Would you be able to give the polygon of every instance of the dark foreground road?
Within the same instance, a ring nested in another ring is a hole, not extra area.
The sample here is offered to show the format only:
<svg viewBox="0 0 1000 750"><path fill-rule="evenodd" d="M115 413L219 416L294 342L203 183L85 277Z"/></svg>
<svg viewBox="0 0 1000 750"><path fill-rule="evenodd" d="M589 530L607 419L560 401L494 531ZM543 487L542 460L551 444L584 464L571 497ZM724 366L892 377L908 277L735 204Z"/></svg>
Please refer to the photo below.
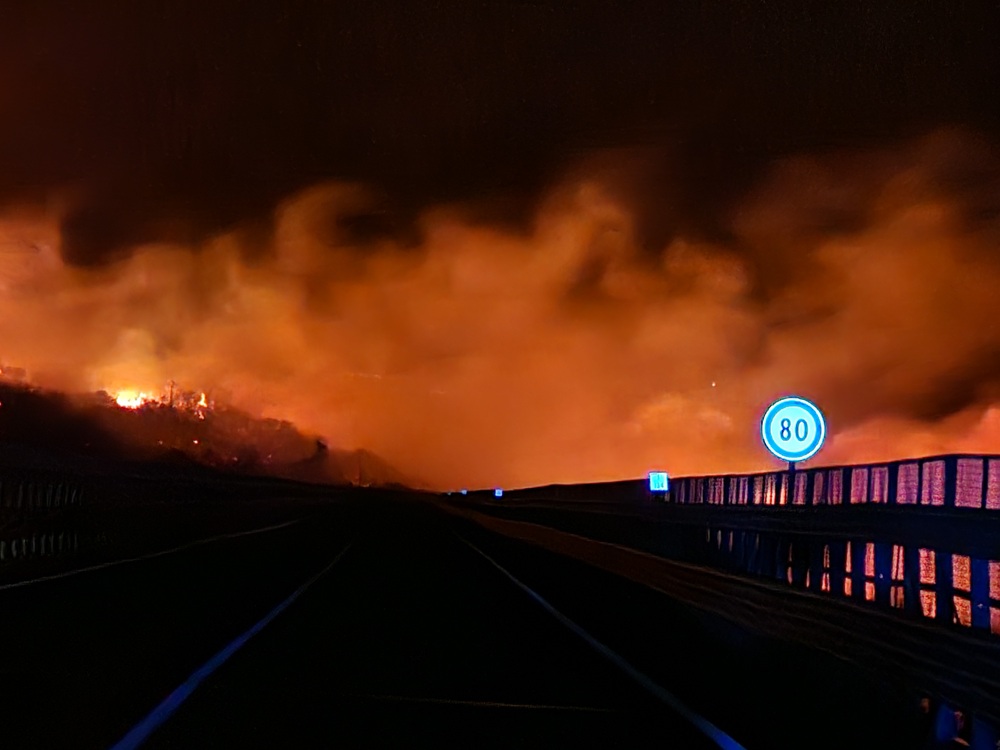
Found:
<svg viewBox="0 0 1000 750"><path fill-rule="evenodd" d="M424 505L376 497L315 510L299 523L195 546L160 556L0 591L0 748L487 747L719 747L705 736L712 721L748 748L814 747L908 747L901 734L896 744L884 744L903 714L898 694L859 675L854 696L842 696L851 675L785 652L727 625L681 611L658 595L590 568L497 536ZM494 564L491 558L598 640L596 644L568 626ZM616 653L654 679L652 685L613 660ZM840 702L823 706L826 693L841 695Z"/></svg>

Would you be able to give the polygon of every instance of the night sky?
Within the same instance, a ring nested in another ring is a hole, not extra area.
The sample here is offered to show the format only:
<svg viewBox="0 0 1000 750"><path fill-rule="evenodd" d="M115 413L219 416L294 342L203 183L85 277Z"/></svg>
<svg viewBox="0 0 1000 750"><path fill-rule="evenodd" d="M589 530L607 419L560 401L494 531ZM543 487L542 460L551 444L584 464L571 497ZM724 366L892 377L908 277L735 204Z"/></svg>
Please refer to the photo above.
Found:
<svg viewBox="0 0 1000 750"><path fill-rule="evenodd" d="M366 2L362 3L138 2L126 3L26 3L1 10L0 81L0 190L8 201L72 185L74 204L63 223L66 257L73 263L97 263L136 241L205 232L260 219L286 194L322 179L360 180L378 189L378 212L356 218L358 232L405 232L416 211L442 201L477 201L478 213L491 220L524 221L541 189L600 147L643 146L644 241L656 247L676 231L721 232L719 215L775 157L791 153L890 141L937 126L959 123L994 132L1000 125L1000 20L996 3L752 2L637 2L618 5L589 2Z"/></svg>
<svg viewBox="0 0 1000 750"><path fill-rule="evenodd" d="M752 435L763 402L788 389L809 392L830 407L834 457L844 460L965 446L988 449L1000 432L1000 337L993 283L1000 280L1000 6L984 2L496 2L134 2L126 3L6 3L0 10L0 237L8 246L0 361L26 366L41 380L67 389L183 377L324 433L333 443L369 447L436 483L591 479L635 475L666 454L691 471L766 466ZM694 443L677 435L681 425L697 425ZM422 437L430 421L441 426L438 441Z"/></svg>

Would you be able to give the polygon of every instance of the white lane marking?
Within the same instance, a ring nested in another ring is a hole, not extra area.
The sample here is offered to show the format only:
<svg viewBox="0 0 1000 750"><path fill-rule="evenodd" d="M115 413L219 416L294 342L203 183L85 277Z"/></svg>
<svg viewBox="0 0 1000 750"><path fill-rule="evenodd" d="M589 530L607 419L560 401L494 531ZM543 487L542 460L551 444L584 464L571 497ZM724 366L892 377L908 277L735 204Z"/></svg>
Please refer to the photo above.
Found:
<svg viewBox="0 0 1000 750"><path fill-rule="evenodd" d="M48 581L61 579L84 573L105 569L119 565L151 559L171 554L202 545L224 540L253 535L282 529L299 523L306 519L300 518L283 523L261 528L215 536L186 543L179 546L145 555L115 560L27 580L14 582L0 585L0 591L22 587Z"/></svg>
<svg viewBox="0 0 1000 750"><path fill-rule="evenodd" d="M139 747L165 722L176 712L197 687L253 637L296 600L303 593L333 567L346 553L352 545L348 544L330 563L304 583L253 626L222 649L192 674L145 717L136 724L111 750L133 750Z"/></svg>
<svg viewBox="0 0 1000 750"><path fill-rule="evenodd" d="M377 694L345 694L338 697L345 699L365 700L395 702L407 702L433 704L491 708L500 708L542 710L605 713L616 713L620 710L611 708L565 705L529 704L489 701L483 701L420 697Z"/></svg>
<svg viewBox="0 0 1000 750"><path fill-rule="evenodd" d="M579 625L559 611L539 594L518 579L475 545L456 533L460 540L476 552L562 624L577 635L595 650L614 664L655 697L686 719L724 750L744 750L746 749L723 731L689 708L671 693L641 672L621 656L598 640Z"/></svg>

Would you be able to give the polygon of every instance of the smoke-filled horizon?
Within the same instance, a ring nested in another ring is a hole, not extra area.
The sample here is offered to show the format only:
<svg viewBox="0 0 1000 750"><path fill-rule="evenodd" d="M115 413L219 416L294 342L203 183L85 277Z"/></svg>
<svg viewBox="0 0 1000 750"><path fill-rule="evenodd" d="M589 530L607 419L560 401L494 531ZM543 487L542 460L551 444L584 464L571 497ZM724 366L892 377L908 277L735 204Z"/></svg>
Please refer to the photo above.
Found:
<svg viewBox="0 0 1000 750"><path fill-rule="evenodd" d="M487 221L461 202L425 209L406 239L359 236L352 218L381 211L377 188L326 180L286 196L268 220L274 230L265 239L239 226L190 244L139 243L101 267L78 267L64 261L63 200L7 207L0 218L0 363L26 367L35 383L65 390L159 390L169 379L194 390L215 391L253 413L289 420L341 448L367 448L433 488L596 481L639 476L656 467L680 474L752 471L776 466L759 442L759 418L770 401L789 392L811 397L826 411L830 432L816 463L846 463L952 451L997 452L1000 441L1000 160L995 143L971 130L951 127L875 149L845 148L778 159L733 200L714 239L678 232L658 247L639 228L653 210L641 189L650 163L669 170L669 157L650 151L596 150L548 187L521 230Z"/></svg>
<svg viewBox="0 0 1000 750"><path fill-rule="evenodd" d="M370 449L414 478L441 487L613 479L660 467L678 474L773 467L757 437L759 416L773 397L792 392L811 397L827 412L831 433L820 463L965 449L997 451L1000 334L997 329L1000 102L1000 17L996 3L816 3L728 0L716 3L482 2L247 3L240 0L68 4L42 1L0 6L0 364L26 368L35 383L67 390L160 391L168 381L295 424L338 447Z"/></svg>

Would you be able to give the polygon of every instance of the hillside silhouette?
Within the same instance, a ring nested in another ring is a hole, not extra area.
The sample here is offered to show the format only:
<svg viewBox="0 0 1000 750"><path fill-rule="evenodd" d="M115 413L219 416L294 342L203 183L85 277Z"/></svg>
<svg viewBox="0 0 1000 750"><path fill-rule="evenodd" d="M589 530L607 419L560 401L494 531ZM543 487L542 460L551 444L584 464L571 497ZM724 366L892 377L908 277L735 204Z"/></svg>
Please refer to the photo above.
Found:
<svg viewBox="0 0 1000 750"><path fill-rule="evenodd" d="M324 441L301 433L288 421L258 418L228 405L199 406L179 398L176 403L149 402L134 408L123 408L108 393L68 394L34 388L23 383L0 382L0 465L107 472L141 464L149 470L222 473L258 476L271 476L325 484L380 486L408 484L390 464L366 450L349 451L328 448Z"/></svg>

